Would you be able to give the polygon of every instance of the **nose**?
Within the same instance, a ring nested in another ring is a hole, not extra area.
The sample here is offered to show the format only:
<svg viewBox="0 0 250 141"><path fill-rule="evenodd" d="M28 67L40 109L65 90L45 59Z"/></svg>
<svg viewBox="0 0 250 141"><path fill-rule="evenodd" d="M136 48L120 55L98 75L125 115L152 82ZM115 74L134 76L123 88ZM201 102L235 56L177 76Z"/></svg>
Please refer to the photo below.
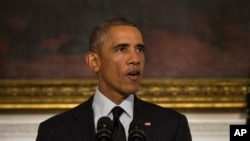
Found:
<svg viewBox="0 0 250 141"><path fill-rule="evenodd" d="M131 51L130 51L129 55L129 59L128 63L134 65L140 65L142 62L144 58L144 54L142 54L136 51L137 50L133 50Z"/></svg>

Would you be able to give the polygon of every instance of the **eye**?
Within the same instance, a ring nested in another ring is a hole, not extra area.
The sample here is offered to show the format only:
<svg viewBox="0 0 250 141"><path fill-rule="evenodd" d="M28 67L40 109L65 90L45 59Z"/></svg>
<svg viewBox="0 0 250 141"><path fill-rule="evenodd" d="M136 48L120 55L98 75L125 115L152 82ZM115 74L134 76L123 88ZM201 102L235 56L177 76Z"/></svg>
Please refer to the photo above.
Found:
<svg viewBox="0 0 250 141"><path fill-rule="evenodd" d="M139 46L141 47L137 47L137 52L144 53L145 51L145 47L143 46Z"/></svg>
<svg viewBox="0 0 250 141"><path fill-rule="evenodd" d="M127 44L120 44L114 47L115 51L124 52L127 50L128 46Z"/></svg>
<svg viewBox="0 0 250 141"><path fill-rule="evenodd" d="M126 47L122 46L121 46L116 49L119 51L124 52L126 49Z"/></svg>

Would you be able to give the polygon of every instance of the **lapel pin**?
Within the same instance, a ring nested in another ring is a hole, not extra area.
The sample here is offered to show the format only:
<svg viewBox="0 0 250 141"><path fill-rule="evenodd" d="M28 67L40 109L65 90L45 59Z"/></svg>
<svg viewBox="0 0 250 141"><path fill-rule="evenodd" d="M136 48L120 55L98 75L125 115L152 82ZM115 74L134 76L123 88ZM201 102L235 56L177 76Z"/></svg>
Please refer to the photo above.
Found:
<svg viewBox="0 0 250 141"><path fill-rule="evenodd" d="M151 122L145 122L144 125L147 126L151 126Z"/></svg>

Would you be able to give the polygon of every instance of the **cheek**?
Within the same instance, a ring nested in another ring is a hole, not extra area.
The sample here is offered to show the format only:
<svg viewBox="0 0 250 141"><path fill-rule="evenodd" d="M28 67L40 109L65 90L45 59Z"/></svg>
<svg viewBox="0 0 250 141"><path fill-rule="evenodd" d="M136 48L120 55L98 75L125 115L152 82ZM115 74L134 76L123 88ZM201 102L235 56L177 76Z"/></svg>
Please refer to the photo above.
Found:
<svg viewBox="0 0 250 141"><path fill-rule="evenodd" d="M107 70L109 74L112 78L113 79L117 79L121 77L123 73L124 67L125 66L123 66L121 61L117 62L113 62L108 64Z"/></svg>
<svg viewBox="0 0 250 141"><path fill-rule="evenodd" d="M108 63L107 67L108 65L107 69L111 72L115 74L111 74L114 75L118 74L122 72L122 62L113 62L111 63L112 62Z"/></svg>
<svg viewBox="0 0 250 141"><path fill-rule="evenodd" d="M145 63L145 58L144 54L141 58L141 61L144 66Z"/></svg>
<svg viewBox="0 0 250 141"><path fill-rule="evenodd" d="M107 74L113 76L122 74L122 73L125 68L125 63L126 65L125 60L126 60L125 56L114 54L111 55L107 57L103 57L101 61L101 70L103 70L105 74Z"/></svg>
<svg viewBox="0 0 250 141"><path fill-rule="evenodd" d="M101 66L100 70L105 72L105 74L112 75L112 76L116 74L119 69L120 62L113 59L107 58L104 59L106 60L102 60L101 65Z"/></svg>

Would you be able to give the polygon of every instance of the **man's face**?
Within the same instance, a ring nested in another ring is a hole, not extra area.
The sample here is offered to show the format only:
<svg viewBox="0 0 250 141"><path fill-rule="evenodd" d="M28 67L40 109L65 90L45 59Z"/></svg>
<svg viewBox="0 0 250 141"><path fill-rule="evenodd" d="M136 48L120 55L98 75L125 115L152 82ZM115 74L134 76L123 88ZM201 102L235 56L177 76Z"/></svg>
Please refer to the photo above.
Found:
<svg viewBox="0 0 250 141"><path fill-rule="evenodd" d="M131 26L114 26L109 30L107 34L104 38L104 41L99 53L98 52L99 66L99 70L97 71L99 80L99 87L100 91L106 95L127 97L130 94L138 92L139 83L143 73L144 65L144 51L145 49L140 31L136 28Z"/></svg>

